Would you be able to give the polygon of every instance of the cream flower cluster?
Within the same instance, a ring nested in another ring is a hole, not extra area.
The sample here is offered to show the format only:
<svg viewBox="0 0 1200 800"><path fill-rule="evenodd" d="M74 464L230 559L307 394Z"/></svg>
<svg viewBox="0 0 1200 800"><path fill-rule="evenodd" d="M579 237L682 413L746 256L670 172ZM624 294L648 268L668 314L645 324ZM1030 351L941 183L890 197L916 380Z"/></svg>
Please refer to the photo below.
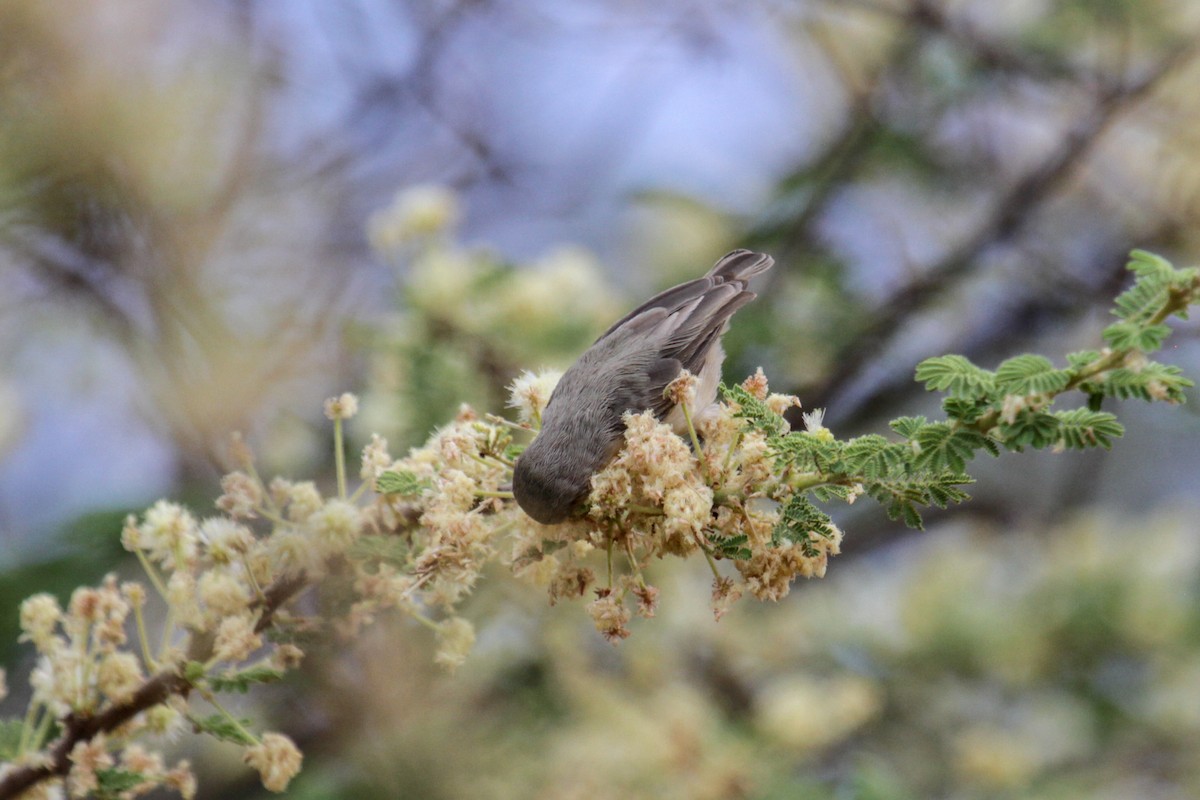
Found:
<svg viewBox="0 0 1200 800"><path fill-rule="evenodd" d="M521 421L515 423L462 406L455 419L401 459L391 457L385 438L373 435L362 451L358 488L347 487L344 453L337 451L337 487L326 491L310 480L260 480L249 445L235 437L232 453L238 467L222 479L216 514L204 516L164 499L125 523L121 542L141 561L148 583L106 578L99 587L77 589L65 611L51 595L34 595L21 606L22 639L31 642L41 656L30 680L34 693L18 759L0 773L45 762L54 743L45 741L55 721L108 714L123 721L82 736L44 787L60 786L79 797L119 774L130 786L129 797L164 784L190 797L195 786L186 761L169 770L141 738L191 725L242 745L245 762L258 771L266 788L281 792L300 768L302 756L290 739L277 732L256 735L222 709L216 692L274 679L299 665L304 651L267 631L328 629L349 638L385 610L399 611L433 630L438 663L452 670L465 661L475 641L475 628L456 611L491 561L545 590L549 601L589 598L585 609L600 633L614 643L628 636L632 616L654 617L660 593L647 579L656 558L704 555L714 573L713 606L718 619L746 591L762 599L782 598L794 577L822 575L827 557L837 552L838 537L814 537L803 546L775 535L789 488L776 476L766 438L736 416L738 409L722 403L682 414L689 427L686 439L648 413L626 415L622 449L594 478L586 507L568 523L545 527L524 514L511 498L512 472L522 446L535 434L559 373L526 374L514 383L510 397ZM329 575L355 588L351 602L331 619L308 619L283 607L289 599ZM770 394L761 371L743 386L779 414L798 402L793 397ZM346 393L325 403L339 443L343 424L357 412L357 398ZM152 591L166 608L163 629L150 633L143 612ZM670 388L676 401L691 406L696 382L686 374ZM171 687L165 698L148 691L157 684ZM732 560L735 569L718 569L721 560Z"/></svg>
<svg viewBox="0 0 1200 800"><path fill-rule="evenodd" d="M695 426L683 436L649 412L626 415L623 445L614 459L593 477L586 513L561 526L540 526L518 511L512 522L511 563L517 574L547 588L551 602L595 592L587 610L598 630L613 643L628 636L633 603L639 616L654 616L658 592L644 577L652 561L668 556L690 557L702 553L714 571L713 610L718 620L746 592L762 600L777 600L787 594L794 578L823 576L829 556L839 553L841 533L836 529L811 534L802 544L778 536L782 505L795 490L780 478L765 434L746 425L735 406L721 402L677 416ZM526 373L513 385L512 402L527 423L537 423L539 398L548 398L556 373L543 383L539 375ZM778 416L800 403L794 396L771 393L761 369L741 386ZM675 403L694 403L696 379L685 373L667 389ZM588 556L597 549L607 553L602 582ZM815 415L808 436L831 437ZM716 561L732 559L734 570L719 571Z"/></svg>

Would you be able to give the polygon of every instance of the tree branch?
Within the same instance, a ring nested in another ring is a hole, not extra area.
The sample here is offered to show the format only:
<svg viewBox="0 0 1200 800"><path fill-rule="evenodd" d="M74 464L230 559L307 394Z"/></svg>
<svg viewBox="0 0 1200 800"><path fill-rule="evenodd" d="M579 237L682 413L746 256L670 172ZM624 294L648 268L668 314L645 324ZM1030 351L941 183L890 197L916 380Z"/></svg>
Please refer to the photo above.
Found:
<svg viewBox="0 0 1200 800"><path fill-rule="evenodd" d="M193 686L176 668L163 670L151 677L125 702L112 705L98 715L70 713L62 722L63 733L50 750L47 763L17 767L0 779L0 800L15 798L42 781L66 775L71 769L70 755L77 744L118 729L138 714L165 702L174 695L187 696ZM256 605L262 610L255 632L261 632L271 625L275 612L308 585L308 577L303 573L280 578L268 587ZM188 648L189 660L198 660L207 654L199 651L211 649L211 641L208 637L192 638Z"/></svg>
<svg viewBox="0 0 1200 800"><path fill-rule="evenodd" d="M1095 145L1121 114L1152 91L1165 78L1193 57L1199 47L1190 43L1177 49L1140 80L1130 84L1116 84L1101 90L1091 110L1072 126L1059 146L1036 167L1010 187L998 200L990 217L969 237L890 298L885 306L872 313L866 327L836 360L837 368L820 387L806 391L810 407L830 407L835 399L873 357L884 350L913 312L927 305L967 271L984 250L1010 240L1032 220L1055 188L1066 182L1082 164Z"/></svg>

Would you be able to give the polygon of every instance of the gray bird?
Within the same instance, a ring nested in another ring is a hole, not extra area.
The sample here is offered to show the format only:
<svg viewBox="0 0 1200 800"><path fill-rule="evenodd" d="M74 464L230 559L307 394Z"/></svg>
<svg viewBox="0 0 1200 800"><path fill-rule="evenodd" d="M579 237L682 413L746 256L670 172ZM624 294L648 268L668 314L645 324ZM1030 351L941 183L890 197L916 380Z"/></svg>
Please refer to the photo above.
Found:
<svg viewBox="0 0 1200 800"><path fill-rule="evenodd" d="M588 494L591 478L617 454L624 434L623 413L649 410L680 432L686 430L682 412L663 396L666 387L685 368L698 378L694 414L709 406L716 398L724 354L720 340L734 312L757 296L746 289L748 280L772 267L774 260L768 255L738 249L721 258L705 276L659 293L610 327L562 376L543 411L541 431L516 462L513 480L514 499L529 516L545 525L565 521Z"/></svg>

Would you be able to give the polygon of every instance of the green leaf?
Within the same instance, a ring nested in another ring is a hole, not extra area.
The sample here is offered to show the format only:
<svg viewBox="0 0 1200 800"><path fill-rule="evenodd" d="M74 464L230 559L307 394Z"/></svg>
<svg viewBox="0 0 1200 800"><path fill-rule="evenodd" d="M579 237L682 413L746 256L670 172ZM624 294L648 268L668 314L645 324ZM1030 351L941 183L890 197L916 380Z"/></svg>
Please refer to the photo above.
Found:
<svg viewBox="0 0 1200 800"><path fill-rule="evenodd" d="M995 373L997 388L1005 394L1021 395L1054 393L1062 390L1073 377L1069 371L1055 369L1052 363L1043 356L1027 354L1008 359L1000 364Z"/></svg>
<svg viewBox="0 0 1200 800"><path fill-rule="evenodd" d="M1066 358L1071 368L1077 370L1090 366L1102 357L1100 351L1088 350L1069 353Z"/></svg>
<svg viewBox="0 0 1200 800"><path fill-rule="evenodd" d="M1172 264L1166 259L1156 254L1140 249L1136 249L1131 252L1127 268L1141 278L1150 278L1169 279L1173 277L1176 271Z"/></svg>
<svg viewBox="0 0 1200 800"><path fill-rule="evenodd" d="M428 481L421 479L414 473L407 471L385 471L376 478L376 491L382 494L395 494L404 497L414 497L420 494L428 485Z"/></svg>
<svg viewBox="0 0 1200 800"><path fill-rule="evenodd" d="M92 796L98 800L118 800L123 793L129 792L139 786L148 782L149 778L144 774L139 772L117 768L96 769L97 787Z"/></svg>
<svg viewBox="0 0 1200 800"><path fill-rule="evenodd" d="M968 475L952 473L938 475L890 479L864 483L866 493L885 507L889 518L902 521L909 527L922 530L923 524L916 505L935 506L944 508L951 503L957 503L968 499L967 493L958 487L974 482Z"/></svg>
<svg viewBox="0 0 1200 800"><path fill-rule="evenodd" d="M745 421L748 426L768 434L778 436L787 431L787 425L784 419L773 412L766 404L755 397L740 385L729 386L721 383L719 390L725 401L733 407L733 416Z"/></svg>
<svg viewBox="0 0 1200 800"><path fill-rule="evenodd" d="M1182 370L1176 366L1150 361L1136 371L1124 367L1112 370L1102 380L1089 383L1099 392L1122 399L1135 398L1149 401L1164 400L1168 402L1181 403L1185 401L1183 390L1194 385L1190 379L1183 377Z"/></svg>
<svg viewBox="0 0 1200 800"><path fill-rule="evenodd" d="M210 677L208 683L211 688L217 691L231 691L246 694L252 684L264 684L276 681L283 677L283 672L264 665L259 665L230 674Z"/></svg>
<svg viewBox="0 0 1200 800"><path fill-rule="evenodd" d="M854 438L845 443L836 471L856 475L861 475L869 479L873 479L904 472L908 461L913 453L909 446L890 442L882 436L873 434Z"/></svg>
<svg viewBox="0 0 1200 800"><path fill-rule="evenodd" d="M1123 435L1124 429L1113 414L1095 411L1085 408L1055 412L1059 421L1060 442L1067 447L1082 449L1098 446L1111 450L1112 439Z"/></svg>
<svg viewBox="0 0 1200 800"><path fill-rule="evenodd" d="M991 404L984 398L971 398L948 396L942 402L943 409L949 418L968 424L974 423L991 409Z"/></svg>
<svg viewBox="0 0 1200 800"><path fill-rule="evenodd" d="M992 390L996 376L974 364L961 355L944 355L924 360L916 366L915 380L925 384L927 390L936 391L947 391L956 396L975 396L988 393Z"/></svg>
<svg viewBox="0 0 1200 800"><path fill-rule="evenodd" d="M228 718L220 714L214 714L203 719L189 718L193 725L196 732L207 733L220 740L247 746L253 745L257 742L245 733L242 729L249 730L252 724L251 720L243 718L239 720L241 729Z"/></svg>
<svg viewBox="0 0 1200 800"><path fill-rule="evenodd" d="M783 462L800 471L826 471L840 456L842 444L835 440L825 441L806 432L796 431L784 436L770 437L769 442L769 452L777 462Z"/></svg>
<svg viewBox="0 0 1200 800"><path fill-rule="evenodd" d="M998 426L1005 445L1009 450L1020 451L1026 447L1043 448L1053 445L1060 439L1061 422L1055 415L1044 412L1025 409L1017 413L1012 424L1002 423Z"/></svg>
<svg viewBox="0 0 1200 800"><path fill-rule="evenodd" d="M1145 326L1140 332L1136 346L1140 350L1146 353L1154 352L1160 349L1167 338L1172 332L1170 327L1164 324Z"/></svg>
<svg viewBox="0 0 1200 800"><path fill-rule="evenodd" d="M792 495L781 511L781 515L772 533L772 544L777 546L785 541L790 541L798 545L807 557L817 557L820 553L815 536L833 540L838 533L830 517L815 506L802 494Z"/></svg>
<svg viewBox="0 0 1200 800"><path fill-rule="evenodd" d="M186 663L183 672L183 676L188 682L193 684L205 677L205 668L204 664L198 661L192 660Z"/></svg>
<svg viewBox="0 0 1200 800"><path fill-rule="evenodd" d="M888 425L898 434L907 439L911 439L922 426L926 425L928 421L925 416L904 416L891 421Z"/></svg>
<svg viewBox="0 0 1200 800"><path fill-rule="evenodd" d="M22 720L17 718L0 720L0 762L11 762L19 755L19 746L24 724Z"/></svg>
<svg viewBox="0 0 1200 800"><path fill-rule="evenodd" d="M709 537L713 547L714 554L722 558L733 560L749 560L753 555L750 549L745 546L749 540L748 534L740 534L733 536L722 536L718 534L713 534Z"/></svg>
<svg viewBox="0 0 1200 800"><path fill-rule="evenodd" d="M954 430L949 423L934 423L919 429L913 441L920 447L913 464L919 469L934 472L950 471L956 473L962 473L965 469L966 461L973 459L976 450L983 449L991 450L993 446L986 437L975 431L967 429Z"/></svg>
<svg viewBox="0 0 1200 800"><path fill-rule="evenodd" d="M1128 265L1138 278L1132 286L1118 296L1112 305L1112 312L1119 318L1130 323L1144 323L1161 309L1170 295L1171 283L1176 275L1175 269L1166 260L1142 251L1135 251Z"/></svg>

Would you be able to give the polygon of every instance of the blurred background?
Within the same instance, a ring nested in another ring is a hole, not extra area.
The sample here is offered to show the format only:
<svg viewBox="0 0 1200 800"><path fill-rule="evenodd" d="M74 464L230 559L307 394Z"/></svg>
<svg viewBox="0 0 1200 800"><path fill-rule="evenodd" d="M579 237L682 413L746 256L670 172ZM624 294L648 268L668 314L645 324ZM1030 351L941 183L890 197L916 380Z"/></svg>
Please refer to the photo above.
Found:
<svg viewBox="0 0 1200 800"><path fill-rule="evenodd" d="M774 253L778 266L727 337L729 381L764 366L775 390L793 391L839 435L881 431L891 416L938 411L910 377L919 359L957 351L988 367L1027 349L1053 357L1097 344L1131 247L1149 248L1185 265L1200 261L1200 5L1190 0L670 0L660 3L473 0L318 2L4 0L0 16L0 652L15 690L3 714L18 714L29 653L15 646L17 603L33 591L67 592L112 570L133 573L119 548L119 519L165 495L210 512L229 432L245 431L269 474L328 479L332 458L319 401L345 389L364 398L353 435L387 434L395 454L419 442L463 400L499 412L506 383L522 369L565 365L616 318L653 290L702 273L724 251L741 245ZM652 580L663 589L660 614L614 650L575 606L556 606L497 571L466 609L481 634L473 658L453 677L434 668L429 632L384 622L351 649L317 650L296 682L244 699L255 716L292 735L306 752L305 769L286 794L298 798L1193 798L1200 795L1200 426L1195 391L1184 409L1121 403L1127 438L1110 452L1008 455L973 465L975 501L930 518L927 533L906 532L864 503L839 512L847 544L825 579L801 584L778 607L743 604L717 624L711 619L705 564L662 564ZM198 762L203 797L258 797L263 793L232 747L187 739L172 746ZM1182 323L1162 359L1200 376L1198 326Z"/></svg>

